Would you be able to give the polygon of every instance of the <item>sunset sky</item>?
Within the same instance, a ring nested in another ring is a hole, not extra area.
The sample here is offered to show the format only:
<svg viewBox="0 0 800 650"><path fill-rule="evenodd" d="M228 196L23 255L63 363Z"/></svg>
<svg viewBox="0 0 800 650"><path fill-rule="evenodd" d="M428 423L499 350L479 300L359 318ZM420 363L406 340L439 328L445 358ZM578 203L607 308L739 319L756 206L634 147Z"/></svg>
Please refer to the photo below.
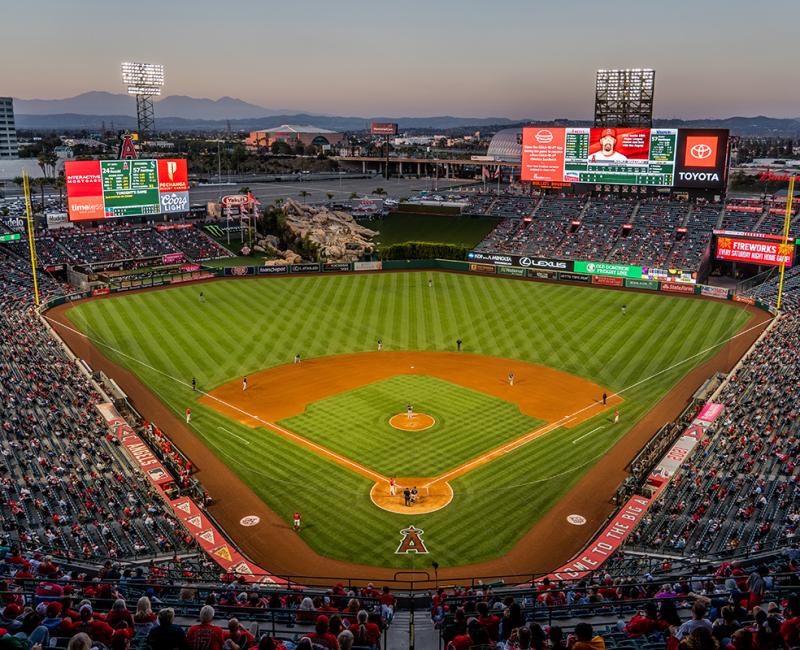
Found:
<svg viewBox="0 0 800 650"><path fill-rule="evenodd" d="M92 90L123 92L119 66L122 60L154 61L166 65L166 93L215 98L228 95L271 108L357 116L501 116L515 118L589 118L592 112L594 74L597 68L648 67L656 68L656 116L689 118L758 115L800 118L800 82L799 1L672 0L668 2L603 0L427 0L423 1L301 0L294 2L227 0L32 0L4 5L0 44L0 94L24 98L61 98Z"/></svg>

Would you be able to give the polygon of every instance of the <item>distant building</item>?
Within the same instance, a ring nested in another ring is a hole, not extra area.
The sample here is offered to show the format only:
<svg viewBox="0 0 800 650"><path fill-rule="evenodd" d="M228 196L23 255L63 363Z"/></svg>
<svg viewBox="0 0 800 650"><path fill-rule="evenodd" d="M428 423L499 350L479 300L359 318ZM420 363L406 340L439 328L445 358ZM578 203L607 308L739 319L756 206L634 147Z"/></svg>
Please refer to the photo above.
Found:
<svg viewBox="0 0 800 650"><path fill-rule="evenodd" d="M498 161L509 162L520 162L522 153L522 128L510 128L498 131L492 138L488 147L487 155Z"/></svg>
<svg viewBox="0 0 800 650"><path fill-rule="evenodd" d="M9 97L0 97L0 159L16 159L18 156L18 148L13 108L13 98Z"/></svg>
<svg viewBox="0 0 800 650"><path fill-rule="evenodd" d="M293 147L299 142L306 146L313 145L322 148L343 144L345 139L342 133L311 126L289 125L282 125L278 127L250 132L246 140L247 145L254 148L265 147L270 147L276 142L284 142Z"/></svg>

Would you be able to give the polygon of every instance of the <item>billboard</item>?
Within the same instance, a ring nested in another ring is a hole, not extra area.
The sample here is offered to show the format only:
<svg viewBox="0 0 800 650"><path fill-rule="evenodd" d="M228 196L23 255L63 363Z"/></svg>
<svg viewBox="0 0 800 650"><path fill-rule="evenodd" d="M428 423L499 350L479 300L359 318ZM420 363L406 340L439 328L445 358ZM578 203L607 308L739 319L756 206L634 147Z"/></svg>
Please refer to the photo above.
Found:
<svg viewBox="0 0 800 650"><path fill-rule="evenodd" d="M749 263L761 265L779 266L783 263L787 266L792 266L793 262L794 244L783 245L780 241L774 241L766 239L750 239L723 235L718 237L716 249L716 259L720 260Z"/></svg>
<svg viewBox="0 0 800 650"><path fill-rule="evenodd" d="M584 183L663 187L708 188L721 188L725 186L728 143L728 131L723 129L687 129L527 127L523 129L521 180L539 183Z"/></svg>
<svg viewBox="0 0 800 650"><path fill-rule="evenodd" d="M493 264L497 266L509 266L567 271L573 271L573 262L570 260L564 260L527 256L523 256L501 253L492 253L486 252L472 251L467 254L467 261Z"/></svg>
<svg viewBox="0 0 800 650"><path fill-rule="evenodd" d="M393 136L398 134L398 123L372 122L371 125L371 135L378 135Z"/></svg>
<svg viewBox="0 0 800 650"><path fill-rule="evenodd" d="M189 211L189 204L187 164L185 159L170 159L152 160L133 159L129 160L87 161L65 161L65 173L69 221L98 220L107 218L152 215Z"/></svg>

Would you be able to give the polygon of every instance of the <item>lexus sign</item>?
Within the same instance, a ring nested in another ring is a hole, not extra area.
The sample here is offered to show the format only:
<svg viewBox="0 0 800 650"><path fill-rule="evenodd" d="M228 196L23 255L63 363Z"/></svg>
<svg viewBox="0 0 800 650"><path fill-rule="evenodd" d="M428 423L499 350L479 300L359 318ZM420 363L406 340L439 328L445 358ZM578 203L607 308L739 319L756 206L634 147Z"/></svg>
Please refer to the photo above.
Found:
<svg viewBox="0 0 800 650"><path fill-rule="evenodd" d="M472 262L493 264L497 266L510 266L526 268L543 269L558 271L573 271L573 262L569 260L560 260L556 259L514 255L473 251L467 254L467 261Z"/></svg>

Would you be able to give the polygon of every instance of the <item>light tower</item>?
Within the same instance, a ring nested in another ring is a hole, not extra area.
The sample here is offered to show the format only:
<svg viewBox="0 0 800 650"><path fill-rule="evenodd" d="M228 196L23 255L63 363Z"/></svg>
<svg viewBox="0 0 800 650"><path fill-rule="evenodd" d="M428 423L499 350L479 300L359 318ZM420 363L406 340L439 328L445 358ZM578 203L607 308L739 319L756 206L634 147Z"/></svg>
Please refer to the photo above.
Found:
<svg viewBox="0 0 800 650"><path fill-rule="evenodd" d="M594 127L652 127L655 69L631 69L598 70L596 76L595 114Z"/></svg>
<svg viewBox="0 0 800 650"><path fill-rule="evenodd" d="M140 141L145 140L154 130L154 113L152 96L160 96L164 81L164 66L160 64L133 62L123 62L121 65L123 82L128 86L128 94L136 97L137 113L137 123Z"/></svg>

